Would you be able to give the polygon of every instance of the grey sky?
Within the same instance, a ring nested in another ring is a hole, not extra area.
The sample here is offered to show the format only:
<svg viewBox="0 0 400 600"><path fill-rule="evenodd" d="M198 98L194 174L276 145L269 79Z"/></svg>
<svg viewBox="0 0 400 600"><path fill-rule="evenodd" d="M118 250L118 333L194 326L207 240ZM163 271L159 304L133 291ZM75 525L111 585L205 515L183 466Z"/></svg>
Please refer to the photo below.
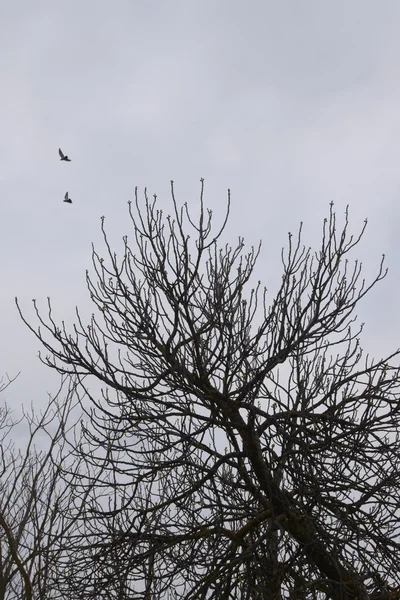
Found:
<svg viewBox="0 0 400 600"><path fill-rule="evenodd" d="M285 1L140 1L72 0L66 3L20 1L2 4L0 11L1 134L0 139L0 254L2 282L0 300L0 373L23 371L18 381L7 392L8 399L25 403L57 388L58 381L36 358L39 345L20 321L13 304L16 294L32 319L31 299L35 297L44 309L47 295L52 297L56 318L70 320L76 305L90 310L85 285L85 269L90 267L90 242L99 242L100 215L105 215L107 229L117 245L127 230L127 203L137 186L159 196L160 207L170 208L169 181L174 179L178 201L197 207L201 177L206 178L206 202L218 219L224 211L227 187L232 189L232 217L227 231L233 244L241 234L248 244L264 241L259 273L266 285L280 273L279 255L289 230L295 231L303 219L306 244L316 244L332 199L340 216L349 202L352 230L358 230L366 216L370 220L365 241L355 255L363 259L367 274L377 267L381 254L386 252L390 275L361 307L360 316L368 322L362 345L378 357L398 345L399 266L400 126L400 5L397 0ZM73 159L69 164L59 162L58 147ZM67 189L74 204L62 203Z"/></svg>

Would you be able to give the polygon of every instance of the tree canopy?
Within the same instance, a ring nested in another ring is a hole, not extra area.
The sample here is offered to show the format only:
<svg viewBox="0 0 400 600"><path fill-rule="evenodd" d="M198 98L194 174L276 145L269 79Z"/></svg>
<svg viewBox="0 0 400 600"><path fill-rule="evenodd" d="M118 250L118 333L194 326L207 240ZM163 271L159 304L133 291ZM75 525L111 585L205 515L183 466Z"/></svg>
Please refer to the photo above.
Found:
<svg viewBox="0 0 400 600"><path fill-rule="evenodd" d="M63 479L74 499L67 512L75 527L64 546L57 583L69 599L225 599L274 600L282 598L335 600L400 598L400 456L399 349L379 361L363 354L356 314L357 303L386 275L383 257L375 277L369 282L362 277L362 264L351 256L365 231L366 221L357 235L349 233L348 210L340 227L332 203L323 224L320 247L315 251L303 245L301 231L290 236L282 257L282 280L274 297L253 276L262 245L246 250L243 238L233 247L222 242L229 218L230 195L224 222L215 230L212 211L205 209L202 179L199 214L195 217L186 204L180 207L171 184L173 214L165 216L155 197L128 203L132 235L123 237L124 249L121 258L112 250L102 218L105 256L93 248L93 270L86 281L95 312L87 324L78 312L73 329L54 321L50 299L45 314L34 301L38 325L32 325L20 310L22 317L47 351L40 359L71 381L84 413L79 435L67 443L73 469L63 465Z"/></svg>

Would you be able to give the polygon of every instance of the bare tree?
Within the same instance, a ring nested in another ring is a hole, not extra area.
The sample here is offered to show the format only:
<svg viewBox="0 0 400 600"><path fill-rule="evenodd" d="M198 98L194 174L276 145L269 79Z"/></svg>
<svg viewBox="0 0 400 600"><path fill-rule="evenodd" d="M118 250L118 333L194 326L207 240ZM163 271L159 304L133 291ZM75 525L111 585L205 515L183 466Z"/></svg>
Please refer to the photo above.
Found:
<svg viewBox="0 0 400 600"><path fill-rule="evenodd" d="M211 599L369 599L400 598L400 507L399 350L378 361L362 354L355 312L358 303L386 273L382 261L375 278L368 283L361 277L361 262L347 259L364 234L366 222L357 236L348 233L348 212L340 229L332 205L323 225L321 247L315 252L301 244L301 227L297 237L289 234L288 249L282 252L283 276L274 298L251 278L261 247L245 252L242 238L234 248L221 243L230 210L219 231L212 231L212 213L204 208L202 180L200 215L194 220L186 205L179 209L172 189L174 215L165 217L146 193L144 207L129 204L134 242L124 236L124 253L120 260L112 250L102 222L107 260L93 250L94 277L87 274L88 288L96 310L87 326L77 310L77 323L71 332L54 322L49 299L46 318L35 305L39 328L29 325L49 353L41 359L61 373L76 378L87 417L83 427L83 441L75 450L84 467L71 483L81 506L79 533L69 548L75 576L64 581L78 598ZM89 380L101 382L102 392L97 393Z"/></svg>
<svg viewBox="0 0 400 600"><path fill-rule="evenodd" d="M47 404L42 412L25 411L19 420L14 419L10 410L6 405L0 406L0 600L45 600L61 598L57 592L58 564L63 555L63 549L66 544L65 538L70 536L73 526L68 508L71 501L71 495L61 478L61 468L66 460L64 450L70 412L73 407L73 393L71 388L62 396L63 386L60 390ZM10 380L2 386L2 390L12 382Z"/></svg>

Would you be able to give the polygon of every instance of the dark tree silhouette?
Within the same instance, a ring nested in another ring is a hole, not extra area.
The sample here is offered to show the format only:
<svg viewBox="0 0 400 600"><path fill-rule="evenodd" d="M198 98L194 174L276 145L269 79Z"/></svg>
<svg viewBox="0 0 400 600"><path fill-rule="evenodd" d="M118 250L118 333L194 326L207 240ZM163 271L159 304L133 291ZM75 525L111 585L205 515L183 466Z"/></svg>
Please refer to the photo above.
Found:
<svg viewBox="0 0 400 600"><path fill-rule="evenodd" d="M245 252L242 238L234 248L221 244L230 209L220 230L212 231L212 213L203 207L203 180L199 216L194 220L186 205L179 209L172 189L174 216L165 218L155 199L129 204L134 240L124 239L124 253L120 260L112 250L102 223L107 260L93 250L94 276L87 275L87 285L96 310L87 326L77 310L77 323L71 332L54 322L50 306L45 318L34 303L40 328L29 325L49 353L41 360L78 383L87 421L82 424L83 440L74 450L83 467L69 480L82 511L78 533L70 543L69 550L74 576L63 583L77 598L160 599L363 599L400 598L400 505L399 350L377 362L362 353L355 311L358 303L386 273L382 261L375 278L368 284L361 276L361 264L347 258L364 233L366 221L357 236L348 234L348 212L340 229L332 206L324 222L320 250L313 252L302 245L301 236L289 236L288 251L282 252L283 278L273 299L252 277L260 247ZM102 392L89 384L101 381Z"/></svg>

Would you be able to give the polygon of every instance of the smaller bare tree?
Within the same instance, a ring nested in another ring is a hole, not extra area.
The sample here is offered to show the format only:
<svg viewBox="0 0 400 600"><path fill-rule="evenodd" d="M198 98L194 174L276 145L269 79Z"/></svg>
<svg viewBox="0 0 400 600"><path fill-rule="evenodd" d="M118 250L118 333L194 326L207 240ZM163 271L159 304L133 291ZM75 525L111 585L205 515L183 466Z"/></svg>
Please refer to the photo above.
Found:
<svg viewBox="0 0 400 600"><path fill-rule="evenodd" d="M65 446L71 413L74 407L73 387L69 386L65 393L64 383L57 394L50 398L43 411L39 413L32 408L28 411L24 410L21 418L16 421L7 405L0 406L0 600L47 600L60 598L57 589L59 566L68 537L73 529L69 506L72 501L70 492L60 476L61 470L67 460ZM2 391L11 383L10 379L1 386Z"/></svg>

